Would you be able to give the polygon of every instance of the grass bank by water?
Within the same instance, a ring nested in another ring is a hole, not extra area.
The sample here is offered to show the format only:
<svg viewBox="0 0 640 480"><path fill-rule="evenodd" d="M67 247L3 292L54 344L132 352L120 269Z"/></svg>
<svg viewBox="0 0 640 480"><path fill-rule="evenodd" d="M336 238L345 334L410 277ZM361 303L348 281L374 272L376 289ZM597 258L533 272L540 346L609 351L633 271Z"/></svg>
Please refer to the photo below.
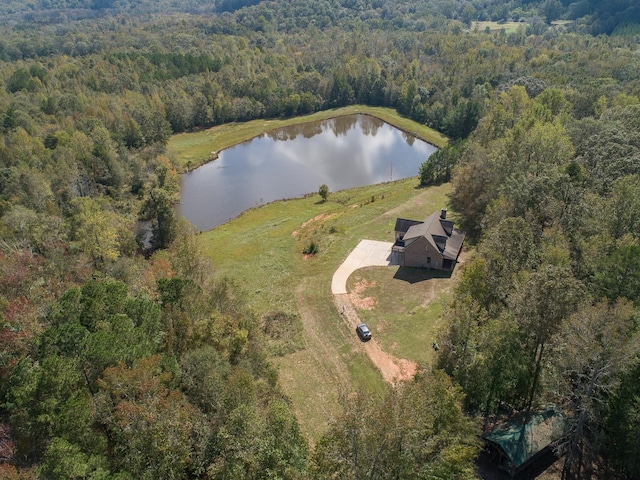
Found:
<svg viewBox="0 0 640 480"><path fill-rule="evenodd" d="M361 105L354 105L346 107L317 112L309 115L282 119L262 119L239 123L233 123L221 125L202 131L177 134L170 138L167 148L168 153L180 171L196 168L214 158L222 150L249 140L268 131L287 126L309 122L318 121L345 115L356 114L366 114L376 117L437 147L443 147L447 142L447 138L431 128L419 124L398 114L394 109L379 107L372 107Z"/></svg>

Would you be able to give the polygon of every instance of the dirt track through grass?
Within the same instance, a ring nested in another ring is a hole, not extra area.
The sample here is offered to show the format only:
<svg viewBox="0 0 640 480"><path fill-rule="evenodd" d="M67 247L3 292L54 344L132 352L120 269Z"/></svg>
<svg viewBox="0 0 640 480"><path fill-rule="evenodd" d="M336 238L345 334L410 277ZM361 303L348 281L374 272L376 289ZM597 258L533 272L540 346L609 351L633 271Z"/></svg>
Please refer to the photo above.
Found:
<svg viewBox="0 0 640 480"><path fill-rule="evenodd" d="M323 328L324 323L320 312L309 306L305 300L304 291L307 286L304 281L297 289L295 296L302 322L305 341L305 349L278 360L280 383L292 399L296 415L309 439L313 442L324 432L324 425L319 425L317 419L325 419L325 423L339 410L338 399L340 392L350 391L352 382L347 366L341 358L339 342ZM317 388L323 384L328 388Z"/></svg>

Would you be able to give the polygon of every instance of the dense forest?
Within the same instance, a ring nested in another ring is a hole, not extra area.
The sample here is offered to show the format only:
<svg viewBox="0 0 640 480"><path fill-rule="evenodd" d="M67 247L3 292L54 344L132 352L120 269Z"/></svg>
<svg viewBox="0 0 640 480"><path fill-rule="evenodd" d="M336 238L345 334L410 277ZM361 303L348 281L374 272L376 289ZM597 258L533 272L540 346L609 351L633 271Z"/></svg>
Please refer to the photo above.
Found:
<svg viewBox="0 0 640 480"><path fill-rule="evenodd" d="M635 1L426 1L380 0L258 1L8 0L0 5L0 474L4 478L89 478L94 479L217 478L473 478L479 420L509 411L530 412L549 401L562 406L569 426L557 452L564 457L563 478L640 478L640 309L640 8ZM420 183L453 182L451 202L477 252L464 270L448 313L452 325L441 342L438 370L421 372L414 381L374 400L360 394L343 398L345 411L313 449L303 437L261 340L264 321L247 308L243 292L232 280L215 278L189 225L176 217L173 207L179 196L179 171L164 149L172 133L257 118L287 117L355 103L386 106L446 134L452 141L422 166ZM471 28L476 20L522 22L512 31Z"/></svg>

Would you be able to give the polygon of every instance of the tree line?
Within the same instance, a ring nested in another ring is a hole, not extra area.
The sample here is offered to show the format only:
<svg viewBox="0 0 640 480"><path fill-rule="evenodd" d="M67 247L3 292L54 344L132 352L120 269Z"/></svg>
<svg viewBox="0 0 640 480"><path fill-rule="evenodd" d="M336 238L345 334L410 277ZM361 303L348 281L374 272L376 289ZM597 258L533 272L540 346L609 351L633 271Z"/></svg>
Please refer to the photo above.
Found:
<svg viewBox="0 0 640 480"><path fill-rule="evenodd" d="M632 452L638 432L637 376L640 371L640 333L638 329L640 293L640 165L635 131L640 105L639 99L622 94L603 106L599 116L579 119L565 113L572 105L561 90L547 89L531 99L524 88L516 86L497 96L459 156L452 178L452 205L460 212L462 222L478 243L477 253L465 267L450 308L451 327L441 345L440 366L457 379L467 395L467 408L483 416L487 422L506 411L532 412L550 402L561 406L568 418L568 429L557 450L564 458L563 479L591 478L601 475L635 479L640 472L637 457Z"/></svg>

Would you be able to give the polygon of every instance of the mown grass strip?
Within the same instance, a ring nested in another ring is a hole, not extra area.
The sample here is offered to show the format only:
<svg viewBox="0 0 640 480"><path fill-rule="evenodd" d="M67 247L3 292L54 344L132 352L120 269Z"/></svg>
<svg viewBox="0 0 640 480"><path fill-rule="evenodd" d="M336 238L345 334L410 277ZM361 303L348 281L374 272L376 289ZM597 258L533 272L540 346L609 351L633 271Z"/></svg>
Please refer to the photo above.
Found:
<svg viewBox="0 0 640 480"><path fill-rule="evenodd" d="M178 168L182 172L195 168L213 159L220 151L249 140L266 132L283 127L309 122L318 121L345 115L358 114L364 114L374 116L435 146L441 147L447 144L447 138L434 130L402 116L393 109L381 107L372 107L361 105L353 105L345 107L317 112L309 115L282 119L261 119L240 123L233 123L221 125L202 131L176 134L171 137L167 146L168 153Z"/></svg>

